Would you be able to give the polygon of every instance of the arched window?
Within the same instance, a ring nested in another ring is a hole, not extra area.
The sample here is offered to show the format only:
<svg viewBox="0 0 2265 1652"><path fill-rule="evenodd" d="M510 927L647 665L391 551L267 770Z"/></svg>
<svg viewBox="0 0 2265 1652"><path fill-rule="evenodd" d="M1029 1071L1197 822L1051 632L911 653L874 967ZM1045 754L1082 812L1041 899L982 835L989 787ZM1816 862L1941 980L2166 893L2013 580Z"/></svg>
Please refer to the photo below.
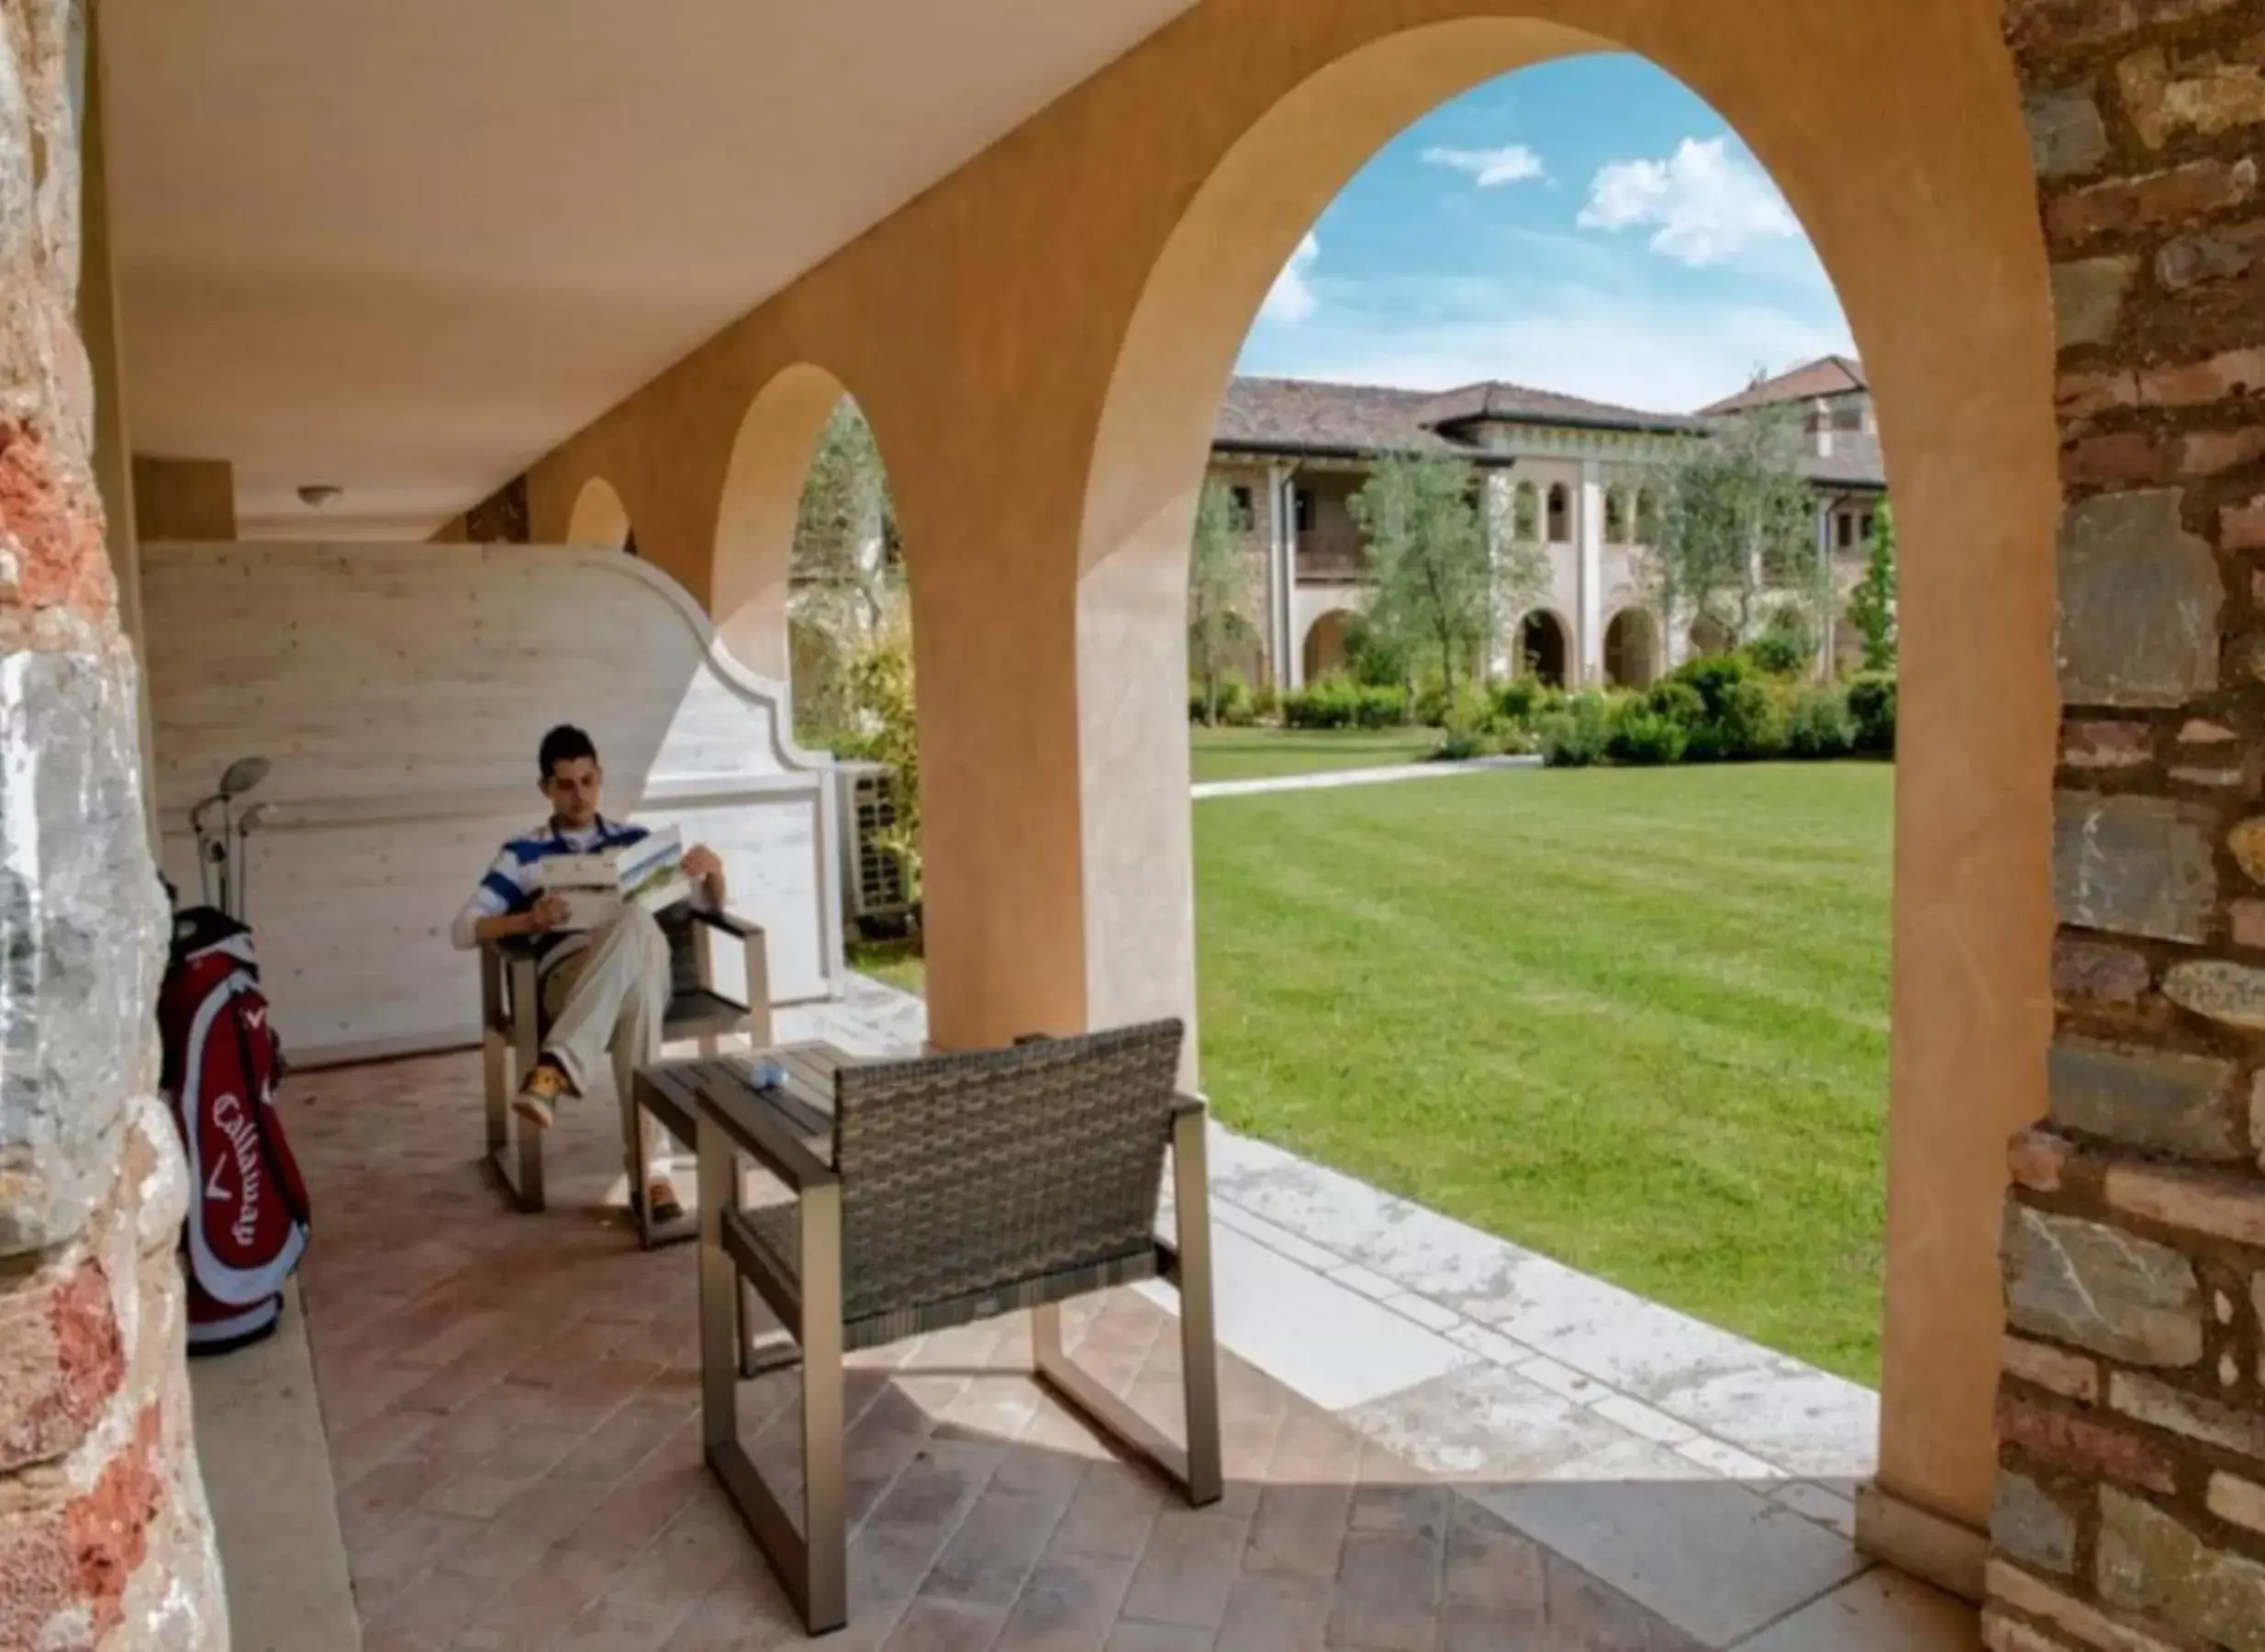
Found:
<svg viewBox="0 0 2265 1652"><path fill-rule="evenodd" d="M1635 497L1635 543L1645 546L1657 546L1660 537L1659 497L1656 490L1646 486L1638 489Z"/></svg>
<svg viewBox="0 0 2265 1652"><path fill-rule="evenodd" d="M1514 539L1522 542L1531 542L1539 539L1541 528L1539 490L1531 481L1517 484L1513 490L1512 531Z"/></svg>
<svg viewBox="0 0 2265 1652"><path fill-rule="evenodd" d="M1556 615L1546 610L1535 610L1525 617L1520 627L1518 666L1520 675L1533 678L1546 686L1561 688L1566 686L1569 650L1567 628Z"/></svg>
<svg viewBox="0 0 2265 1652"><path fill-rule="evenodd" d="M1547 495L1547 541L1552 543L1569 543L1571 537L1571 517L1569 491L1562 483L1551 486Z"/></svg>
<svg viewBox="0 0 2265 1652"><path fill-rule="evenodd" d="M1603 540L1607 544L1623 545L1628 543L1628 522L1627 494L1620 486L1610 486L1604 492Z"/></svg>

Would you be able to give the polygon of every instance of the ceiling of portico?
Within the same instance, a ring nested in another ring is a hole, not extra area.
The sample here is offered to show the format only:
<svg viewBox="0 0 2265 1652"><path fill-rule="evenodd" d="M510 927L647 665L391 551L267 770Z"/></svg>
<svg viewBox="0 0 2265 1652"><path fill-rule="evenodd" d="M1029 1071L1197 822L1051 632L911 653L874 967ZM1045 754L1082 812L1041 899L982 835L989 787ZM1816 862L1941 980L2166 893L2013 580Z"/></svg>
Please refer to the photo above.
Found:
<svg viewBox="0 0 2265 1652"><path fill-rule="evenodd" d="M112 194L132 441L142 453L231 460L245 533L419 535L492 489L675 360L1184 9L1187 0L110 0L103 6ZM295 497L304 483L339 484L345 495L318 517Z"/></svg>

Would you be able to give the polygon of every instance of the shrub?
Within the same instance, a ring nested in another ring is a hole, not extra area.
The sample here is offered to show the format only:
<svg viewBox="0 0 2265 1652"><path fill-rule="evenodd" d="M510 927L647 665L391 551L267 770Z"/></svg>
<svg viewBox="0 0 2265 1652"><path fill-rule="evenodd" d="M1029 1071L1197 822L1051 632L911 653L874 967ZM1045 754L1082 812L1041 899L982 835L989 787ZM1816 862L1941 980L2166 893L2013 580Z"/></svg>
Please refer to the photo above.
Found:
<svg viewBox="0 0 2265 1652"><path fill-rule="evenodd" d="M1463 762L1489 754L1491 742L1483 731L1476 728L1449 726L1443 733L1433 753L1433 760L1445 762Z"/></svg>
<svg viewBox="0 0 2265 1652"><path fill-rule="evenodd" d="M1640 702L1627 707L1619 718L1609 742L1608 753L1613 762L1633 765L1673 765L1683 758L1690 737L1684 726Z"/></svg>
<svg viewBox="0 0 2265 1652"><path fill-rule="evenodd" d="M1897 679L1892 673L1866 673L1852 679L1847 687L1847 707L1855 730L1855 748L1860 752L1891 755L1894 750L1898 705Z"/></svg>
<svg viewBox="0 0 2265 1652"><path fill-rule="evenodd" d="M1356 614L1348 620L1344 634L1345 661L1354 683L1365 686L1402 687L1411 674L1412 663L1409 650L1378 631L1365 615Z"/></svg>
<svg viewBox="0 0 2265 1652"><path fill-rule="evenodd" d="M1279 720L1280 701L1277 690L1269 685L1260 686L1252 693L1250 699L1251 719L1255 722L1272 722Z"/></svg>
<svg viewBox="0 0 2265 1652"><path fill-rule="evenodd" d="M1816 641L1804 619L1796 612L1782 611L1772 617L1767 628L1743 650L1757 670L1768 676L1787 679L1805 675L1813 666L1817 652Z"/></svg>
<svg viewBox="0 0 2265 1652"><path fill-rule="evenodd" d="M1831 687L1812 687L1793 693L1786 713L1785 743L1790 755L1806 759L1826 759L1846 756L1854 749L1858 731L1844 691Z"/></svg>
<svg viewBox="0 0 2265 1652"><path fill-rule="evenodd" d="M1407 720L1407 699L1404 691L1396 687L1365 686L1333 675L1285 698L1280 706L1287 726L1307 729L1389 728L1400 726Z"/></svg>
<svg viewBox="0 0 2265 1652"><path fill-rule="evenodd" d="M1744 678L1725 685L1718 709L1689 732L1687 753L1693 762L1732 762L1753 761L1780 754L1784 744L1784 713L1778 698L1764 683Z"/></svg>
<svg viewBox="0 0 2265 1652"><path fill-rule="evenodd" d="M1530 729L1541 719L1561 709L1565 699L1564 692L1530 676L1513 679L1497 686L1492 691L1496 716L1506 723Z"/></svg>
<svg viewBox="0 0 2265 1652"><path fill-rule="evenodd" d="M1655 714L1671 723L1688 734L1706 722L1708 719L1706 701L1699 689L1689 681L1672 677L1656 684L1647 697L1648 709Z"/></svg>
<svg viewBox="0 0 2265 1652"><path fill-rule="evenodd" d="M1557 767L1586 767L1605 760L1613 735L1613 709L1604 697L1590 693L1568 697L1561 709L1544 718L1534 732L1547 765Z"/></svg>

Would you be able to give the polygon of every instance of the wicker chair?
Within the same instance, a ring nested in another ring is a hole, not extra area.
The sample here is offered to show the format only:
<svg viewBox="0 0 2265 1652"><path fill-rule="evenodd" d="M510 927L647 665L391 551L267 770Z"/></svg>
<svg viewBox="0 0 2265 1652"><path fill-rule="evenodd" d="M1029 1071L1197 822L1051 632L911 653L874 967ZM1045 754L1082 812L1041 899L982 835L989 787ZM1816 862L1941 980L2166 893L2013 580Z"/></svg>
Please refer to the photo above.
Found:
<svg viewBox="0 0 2265 1652"><path fill-rule="evenodd" d="M1093 1422L1170 1474L1196 1506L1218 1501L1222 1488L1202 1103L1174 1093L1182 1024L1169 1021L995 1051L842 1066L836 1073L831 1164L758 1099L709 1087L700 1090L700 1274L705 1456L815 1635L847 1622L842 1360L844 1353L1024 1309L1031 1310L1036 1375ZM1157 1276L1177 1286L1181 1301L1186 1446L1176 1446L1065 1354L1059 1306L1066 1299ZM748 1328L742 1323L743 1279L772 1308L793 1341L782 1364L801 1364L802 1516L798 1528L740 1444L736 1390ZM742 1155L760 1161L796 1194L789 1203L749 1210L739 1205ZM1155 1221L1167 1146L1175 1169L1176 1244L1157 1238Z"/></svg>
<svg viewBox="0 0 2265 1652"><path fill-rule="evenodd" d="M508 1110L515 1088L539 1056L541 1033L538 972L541 946L529 938L485 942L480 950L486 1166L518 1210L539 1212L546 1206L542 1133L518 1122ZM771 1042L766 939L761 927L726 912L687 909L663 917L671 949L672 983L662 1038L665 1044L695 1040L704 1055L713 1055L719 1037L746 1030L758 1048ZM723 997L713 987L711 935L737 940L744 949L748 1003ZM628 1098L623 1098L626 1167L631 1189L643 1189L652 1180ZM666 1231L647 1222L641 1200L636 1202L642 1244L692 1237L697 1229L689 1219Z"/></svg>

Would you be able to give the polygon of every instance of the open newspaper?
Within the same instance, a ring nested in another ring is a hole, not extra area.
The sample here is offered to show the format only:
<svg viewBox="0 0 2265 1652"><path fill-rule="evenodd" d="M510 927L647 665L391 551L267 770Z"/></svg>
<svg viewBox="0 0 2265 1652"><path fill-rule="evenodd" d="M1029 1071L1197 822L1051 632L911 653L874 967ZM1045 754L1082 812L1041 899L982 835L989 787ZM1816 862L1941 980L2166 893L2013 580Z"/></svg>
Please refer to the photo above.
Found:
<svg viewBox="0 0 2265 1652"><path fill-rule="evenodd" d="M678 829L670 827L653 832L634 844L592 854L549 856L537 863L538 887L565 899L569 913L561 929L585 932L612 922L626 904L634 904L654 913L689 899L694 891L683 867L684 849Z"/></svg>

